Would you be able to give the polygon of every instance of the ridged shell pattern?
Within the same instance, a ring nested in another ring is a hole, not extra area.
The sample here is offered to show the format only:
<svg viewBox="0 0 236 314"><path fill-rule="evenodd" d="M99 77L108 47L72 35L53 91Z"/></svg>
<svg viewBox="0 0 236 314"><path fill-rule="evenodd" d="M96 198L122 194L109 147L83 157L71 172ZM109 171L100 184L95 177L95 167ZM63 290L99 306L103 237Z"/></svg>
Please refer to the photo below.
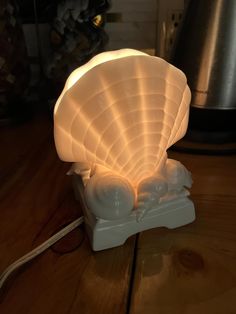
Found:
<svg viewBox="0 0 236 314"><path fill-rule="evenodd" d="M69 78L61 95L57 102L54 112L54 132L56 147L60 158L65 161L74 162L89 162L101 165L127 178L135 185L141 180L158 172L166 159L166 150L186 133L188 121L189 105L191 96L184 73L179 70L161 58L150 56L135 50L127 49L103 53L95 57L85 65L73 72Z"/></svg>

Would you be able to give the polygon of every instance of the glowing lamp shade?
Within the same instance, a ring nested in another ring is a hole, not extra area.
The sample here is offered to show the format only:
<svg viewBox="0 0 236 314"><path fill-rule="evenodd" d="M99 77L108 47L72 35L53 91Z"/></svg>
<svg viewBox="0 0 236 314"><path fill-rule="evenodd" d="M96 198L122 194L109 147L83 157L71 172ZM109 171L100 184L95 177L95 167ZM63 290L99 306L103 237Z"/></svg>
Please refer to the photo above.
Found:
<svg viewBox="0 0 236 314"><path fill-rule="evenodd" d="M184 73L160 58L147 55L141 52L130 49L123 49L117 51L101 53L86 64L73 72L68 79L64 89L56 104L54 114L54 133L57 152L62 160L70 162L87 162L103 166L120 175L127 178L134 186L141 180L159 172L166 159L166 150L186 133L188 122L189 105L191 96Z"/></svg>

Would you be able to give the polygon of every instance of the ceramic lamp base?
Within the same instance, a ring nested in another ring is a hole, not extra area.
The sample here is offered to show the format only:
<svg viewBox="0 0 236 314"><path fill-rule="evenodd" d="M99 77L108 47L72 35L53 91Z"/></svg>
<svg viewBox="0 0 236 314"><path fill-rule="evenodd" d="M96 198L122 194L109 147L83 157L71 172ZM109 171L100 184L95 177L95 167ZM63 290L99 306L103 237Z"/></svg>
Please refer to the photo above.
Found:
<svg viewBox="0 0 236 314"><path fill-rule="evenodd" d="M137 216L134 210L128 217L117 220L105 220L95 217L87 207L84 198L84 186L80 176L75 174L73 176L73 185L76 198L78 200L82 203L84 215L84 219L87 233L93 250L98 251L122 245L130 236L139 232L153 228L160 227L166 227L172 229L191 223L195 218L195 211L193 203L188 197L188 193L187 192L175 197L172 196L168 197L155 207L148 211L146 215L141 220L137 220Z"/></svg>

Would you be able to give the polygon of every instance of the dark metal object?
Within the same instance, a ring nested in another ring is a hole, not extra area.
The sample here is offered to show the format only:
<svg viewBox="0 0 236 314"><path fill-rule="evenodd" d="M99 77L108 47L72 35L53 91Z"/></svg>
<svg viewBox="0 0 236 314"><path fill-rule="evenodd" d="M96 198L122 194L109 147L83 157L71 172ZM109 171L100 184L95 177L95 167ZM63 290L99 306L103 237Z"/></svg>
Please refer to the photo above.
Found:
<svg viewBox="0 0 236 314"><path fill-rule="evenodd" d="M187 77L192 93L192 107L205 109L236 110L236 0L191 0L176 45L172 59L172 63L184 71Z"/></svg>

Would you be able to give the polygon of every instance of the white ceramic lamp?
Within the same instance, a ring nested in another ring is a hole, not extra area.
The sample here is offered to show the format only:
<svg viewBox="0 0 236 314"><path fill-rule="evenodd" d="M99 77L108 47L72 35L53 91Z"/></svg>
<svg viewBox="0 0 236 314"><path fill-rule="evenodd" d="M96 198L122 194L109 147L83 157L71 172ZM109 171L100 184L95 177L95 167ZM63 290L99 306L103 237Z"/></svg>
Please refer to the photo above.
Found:
<svg viewBox="0 0 236 314"><path fill-rule="evenodd" d="M166 150L173 144L185 135L188 123L189 107L191 95L185 76L181 71L160 58L151 56L132 49L123 49L116 51L101 53L73 72L68 79L64 89L56 104L54 112L54 134L57 151L59 156L62 160L75 163L70 172L82 176L84 184L84 194L86 205L84 209L85 221L93 250L99 250L119 245L125 242L128 236L140 231L159 226L174 228L193 221L195 216L193 203L188 199L189 191L184 187L191 188L191 177L189 173L181 163L167 158ZM75 190L79 193L78 179L75 175Z"/></svg>

